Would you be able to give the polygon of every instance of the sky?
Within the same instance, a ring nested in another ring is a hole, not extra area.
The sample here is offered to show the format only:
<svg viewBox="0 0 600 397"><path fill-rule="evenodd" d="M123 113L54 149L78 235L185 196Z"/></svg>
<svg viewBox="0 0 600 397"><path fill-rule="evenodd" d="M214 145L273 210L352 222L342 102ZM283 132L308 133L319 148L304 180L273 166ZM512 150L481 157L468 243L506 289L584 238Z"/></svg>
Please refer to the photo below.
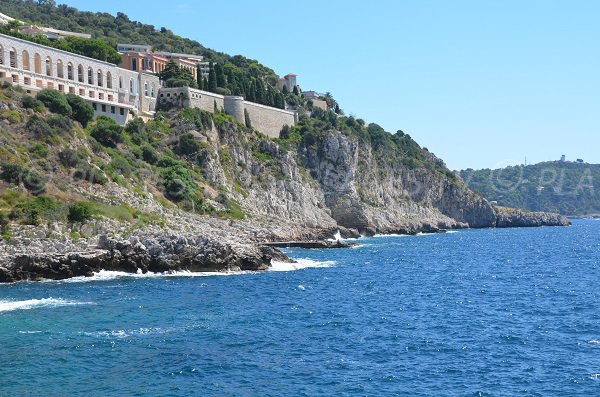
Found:
<svg viewBox="0 0 600 397"><path fill-rule="evenodd" d="M489 168L559 159L564 153L569 161L581 158L590 163L600 163L600 1L479 0L359 1L345 0L282 2L235 0L230 1L156 0L133 1L115 0L56 0L82 10L125 13L133 20L168 28L178 35L196 40L207 47L233 55L238 54L258 60L279 74L296 73L301 89L332 93L345 113L380 125L390 132L403 131L444 160L450 169Z"/></svg>

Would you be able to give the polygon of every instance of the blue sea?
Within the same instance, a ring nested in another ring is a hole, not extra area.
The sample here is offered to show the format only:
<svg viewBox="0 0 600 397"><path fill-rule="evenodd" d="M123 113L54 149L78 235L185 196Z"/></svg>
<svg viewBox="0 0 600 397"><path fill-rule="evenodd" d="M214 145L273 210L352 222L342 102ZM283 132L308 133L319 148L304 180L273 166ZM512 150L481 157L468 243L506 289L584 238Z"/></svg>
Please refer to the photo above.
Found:
<svg viewBox="0 0 600 397"><path fill-rule="evenodd" d="M570 228L554 228L463 230L449 233L362 238L358 248L335 250L286 250L291 257L301 259L297 265L277 264L272 272L223 275L125 275L103 272L93 278L0 285L0 396L600 396L600 221L576 221Z"/></svg>

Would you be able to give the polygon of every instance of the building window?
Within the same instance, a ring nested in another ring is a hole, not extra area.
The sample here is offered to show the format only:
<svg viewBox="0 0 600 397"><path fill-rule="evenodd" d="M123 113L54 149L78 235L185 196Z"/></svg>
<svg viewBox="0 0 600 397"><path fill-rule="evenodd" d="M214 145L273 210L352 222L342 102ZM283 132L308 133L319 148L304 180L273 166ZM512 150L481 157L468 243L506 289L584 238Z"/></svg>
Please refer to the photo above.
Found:
<svg viewBox="0 0 600 397"><path fill-rule="evenodd" d="M129 90L130 94L134 94L134 84L133 79L130 79L129 86Z"/></svg>
<svg viewBox="0 0 600 397"><path fill-rule="evenodd" d="M123 116L124 114L124 110L125 109L121 108L119 110L120 115Z"/></svg>
<svg viewBox="0 0 600 397"><path fill-rule="evenodd" d="M17 68L17 54L15 49L13 48L12 47L9 51L9 55L10 67Z"/></svg>
<svg viewBox="0 0 600 397"><path fill-rule="evenodd" d="M29 54L25 49L22 53L22 69L25 70L30 70L29 59Z"/></svg>
<svg viewBox="0 0 600 397"><path fill-rule="evenodd" d="M106 105L104 104L101 105L102 112L106 113Z"/></svg>
<svg viewBox="0 0 600 397"><path fill-rule="evenodd" d="M133 71L137 71L137 58L131 58L131 70Z"/></svg>
<svg viewBox="0 0 600 397"><path fill-rule="evenodd" d="M108 101L112 102L113 100L113 95L108 95Z"/></svg>
<svg viewBox="0 0 600 397"><path fill-rule="evenodd" d="M69 62L67 66L67 78L70 80L74 80L73 70L73 66L72 63Z"/></svg>
<svg viewBox="0 0 600 397"><path fill-rule="evenodd" d="M101 70L98 70L97 73L97 85L101 87L103 86L103 75Z"/></svg>
<svg viewBox="0 0 600 397"><path fill-rule="evenodd" d="M78 81L82 83L84 82L84 70L82 64L78 65Z"/></svg>
<svg viewBox="0 0 600 397"><path fill-rule="evenodd" d="M92 107L94 110L95 112L97 109L97 104L96 103L92 103Z"/></svg>
<svg viewBox="0 0 600 397"><path fill-rule="evenodd" d="M47 57L45 62L46 66L46 75L48 76L52 76L52 62L50 57Z"/></svg>
<svg viewBox="0 0 600 397"><path fill-rule="evenodd" d="M146 81L144 84L144 94L145 96L149 96L149 91L148 84Z"/></svg>
<svg viewBox="0 0 600 397"><path fill-rule="evenodd" d="M110 71L108 71L106 75L106 84L107 88L112 89L112 75Z"/></svg>
<svg viewBox="0 0 600 397"><path fill-rule="evenodd" d="M115 106L111 106L111 113L114 114L115 114Z"/></svg>
<svg viewBox="0 0 600 397"><path fill-rule="evenodd" d="M88 69L88 84L92 85L93 83L93 71L91 67L89 68Z"/></svg>
<svg viewBox="0 0 600 397"><path fill-rule="evenodd" d="M103 100L104 98L104 94L103 93L99 93L98 95L99 99Z"/></svg>
<svg viewBox="0 0 600 397"><path fill-rule="evenodd" d="M27 85L31 85L31 79L29 77L25 77L24 80L24 84Z"/></svg>
<svg viewBox="0 0 600 397"><path fill-rule="evenodd" d="M57 77L62 78L64 78L64 68L62 60L58 59L57 62Z"/></svg>
<svg viewBox="0 0 600 397"><path fill-rule="evenodd" d="M94 98L95 96L93 91L89 91L88 93L89 97Z"/></svg>

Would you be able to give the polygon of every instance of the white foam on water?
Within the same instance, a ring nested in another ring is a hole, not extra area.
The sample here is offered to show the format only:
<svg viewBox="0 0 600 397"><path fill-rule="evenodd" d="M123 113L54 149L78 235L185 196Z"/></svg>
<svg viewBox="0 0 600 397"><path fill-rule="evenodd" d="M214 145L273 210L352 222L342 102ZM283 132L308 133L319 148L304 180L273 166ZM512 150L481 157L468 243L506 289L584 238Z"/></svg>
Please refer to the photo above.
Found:
<svg viewBox="0 0 600 397"><path fill-rule="evenodd" d="M600 373L593 373L595 374L591 374L590 379L595 380L600 380Z"/></svg>
<svg viewBox="0 0 600 397"><path fill-rule="evenodd" d="M407 237L410 235L404 234L375 234L375 235L371 237L375 238L379 238L394 237Z"/></svg>
<svg viewBox="0 0 600 397"><path fill-rule="evenodd" d="M113 339L121 339L151 335L157 335L182 332L189 330L191 328L183 326L181 327L143 327L136 329L126 329L108 330L88 332L79 332L80 335L97 338L106 339L104 338Z"/></svg>
<svg viewBox="0 0 600 397"><path fill-rule="evenodd" d="M458 233L460 232L457 230L448 230L443 233L449 234L453 234Z"/></svg>
<svg viewBox="0 0 600 397"><path fill-rule="evenodd" d="M137 273L133 273L118 271L101 270L90 277L81 276L64 280L60 280L60 282L73 283L82 282L105 281L109 281L119 279L125 279L130 278L137 279L154 278L177 277L198 277L221 276L230 276L251 273L249 272L238 271L224 272L194 272L182 270L183 271L161 272L156 273L152 272L143 273L139 268ZM50 282L55 280L46 280Z"/></svg>
<svg viewBox="0 0 600 397"><path fill-rule="evenodd" d="M269 271L294 271L303 269L308 268L324 268L331 267L337 263L334 261L318 261L307 259L295 259L296 263L290 263L284 262L272 261L272 265L269 269Z"/></svg>
<svg viewBox="0 0 600 397"><path fill-rule="evenodd" d="M17 301L5 300L0 300L0 312L6 312L18 310L28 310L38 308L53 308L65 306L81 305L85 305L92 304L92 302L81 302L73 301L57 298L43 298L41 299L34 299Z"/></svg>
<svg viewBox="0 0 600 397"><path fill-rule="evenodd" d="M592 344L600 344L600 340L590 340L589 343Z"/></svg>

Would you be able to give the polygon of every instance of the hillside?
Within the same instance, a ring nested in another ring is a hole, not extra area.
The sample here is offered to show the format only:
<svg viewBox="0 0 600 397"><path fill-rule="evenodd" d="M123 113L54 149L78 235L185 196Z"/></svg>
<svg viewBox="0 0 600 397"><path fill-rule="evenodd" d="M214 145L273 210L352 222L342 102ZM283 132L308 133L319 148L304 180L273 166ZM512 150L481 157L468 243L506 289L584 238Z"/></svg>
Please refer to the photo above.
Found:
<svg viewBox="0 0 600 397"><path fill-rule="evenodd" d="M595 188L600 185L600 165L577 162L564 162L554 161L525 166L515 166L492 170L488 169L480 170L467 169L459 173L469 188L481 193L488 200L497 201L499 205L518 208L533 211L543 211L556 212L566 215L583 216L600 214L600 193Z"/></svg>

